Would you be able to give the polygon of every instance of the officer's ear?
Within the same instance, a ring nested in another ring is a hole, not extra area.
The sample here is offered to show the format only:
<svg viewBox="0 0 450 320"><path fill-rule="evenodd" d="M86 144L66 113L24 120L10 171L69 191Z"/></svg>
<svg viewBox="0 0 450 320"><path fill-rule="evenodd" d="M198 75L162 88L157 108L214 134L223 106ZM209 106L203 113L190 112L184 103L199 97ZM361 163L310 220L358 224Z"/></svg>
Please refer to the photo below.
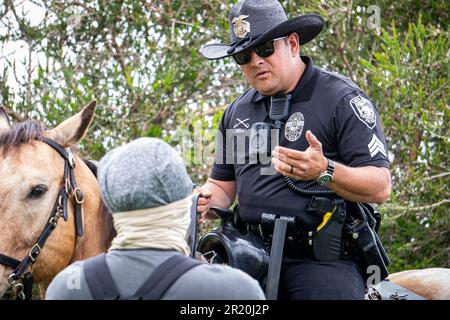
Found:
<svg viewBox="0 0 450 320"><path fill-rule="evenodd" d="M290 48L292 57L296 57L299 56L300 49L299 38L298 34L294 32L289 35L287 41Z"/></svg>

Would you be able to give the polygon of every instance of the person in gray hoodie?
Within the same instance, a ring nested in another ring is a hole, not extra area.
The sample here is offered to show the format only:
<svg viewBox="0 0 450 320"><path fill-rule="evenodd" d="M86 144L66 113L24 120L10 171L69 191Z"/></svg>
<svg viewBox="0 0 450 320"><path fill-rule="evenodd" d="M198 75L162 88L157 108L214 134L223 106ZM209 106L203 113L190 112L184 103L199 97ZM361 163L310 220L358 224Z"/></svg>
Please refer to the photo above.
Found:
<svg viewBox="0 0 450 320"><path fill-rule="evenodd" d="M190 249L186 239L190 223L193 184L187 173L184 163L175 150L162 140L151 138L140 138L124 146L119 147L106 154L99 163L98 176L102 198L112 215L117 234L107 253L82 261L75 262L57 275L50 284L46 293L46 299L162 299L173 300L178 299L201 300L266 299L263 292L257 281L242 271L225 265L200 263L189 257ZM190 265L175 279L168 280L164 278L177 268L179 273L181 265ZM155 296L152 290L159 290Z"/></svg>

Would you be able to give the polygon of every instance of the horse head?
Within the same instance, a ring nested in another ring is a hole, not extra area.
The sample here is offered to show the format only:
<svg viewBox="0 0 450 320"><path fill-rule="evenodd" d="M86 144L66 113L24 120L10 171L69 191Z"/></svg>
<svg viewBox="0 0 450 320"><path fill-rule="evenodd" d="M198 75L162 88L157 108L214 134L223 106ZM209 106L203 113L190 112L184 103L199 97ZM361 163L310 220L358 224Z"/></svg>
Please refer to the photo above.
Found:
<svg viewBox="0 0 450 320"><path fill-rule="evenodd" d="M79 113L67 119L54 129L46 130L43 124L33 121L22 122L11 127L5 109L0 108L0 285L0 297L17 282L22 286L23 275L31 271L36 284L45 289L56 274L74 261L87 258L106 251L113 235L111 219L102 203L96 178L86 164L72 150L85 135L93 119L96 104L93 100Z"/></svg>

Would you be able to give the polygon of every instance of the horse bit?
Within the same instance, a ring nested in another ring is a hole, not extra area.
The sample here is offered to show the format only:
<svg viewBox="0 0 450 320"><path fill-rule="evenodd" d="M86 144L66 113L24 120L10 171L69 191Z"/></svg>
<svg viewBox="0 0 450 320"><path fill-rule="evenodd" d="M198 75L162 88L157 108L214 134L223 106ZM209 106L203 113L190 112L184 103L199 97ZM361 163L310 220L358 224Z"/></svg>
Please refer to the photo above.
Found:
<svg viewBox="0 0 450 320"><path fill-rule="evenodd" d="M65 161L64 170L64 184L59 193L49 218L40 235L26 256L20 261L14 258L4 255L0 253L0 263L14 269L13 273L9 276L8 281L10 285L10 289L15 293L17 300L27 300L31 299L32 295L33 277L32 272L33 266L41 252L48 238L56 227L58 219L63 217L66 222L68 219L67 205L69 198L74 200L75 225L77 236L81 237L84 233L83 228L83 210L82 205L84 202L84 195L76 183L74 170L75 168L75 158L69 148L65 149L53 140L44 137L43 141L59 153ZM31 271L26 272L29 266Z"/></svg>

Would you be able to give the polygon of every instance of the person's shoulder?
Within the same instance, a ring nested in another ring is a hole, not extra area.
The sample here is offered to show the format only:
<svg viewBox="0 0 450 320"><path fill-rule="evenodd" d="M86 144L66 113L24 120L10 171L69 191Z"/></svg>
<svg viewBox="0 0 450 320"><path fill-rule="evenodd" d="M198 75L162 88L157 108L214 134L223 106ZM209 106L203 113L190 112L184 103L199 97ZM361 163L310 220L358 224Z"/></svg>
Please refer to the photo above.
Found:
<svg viewBox="0 0 450 320"><path fill-rule="evenodd" d="M263 292L257 280L241 270L226 265L218 264L206 264L206 263L198 267L198 269L194 271L199 275L199 281L203 281L205 285L213 286L217 286L217 288L221 288L220 295L226 295L222 298L233 299L264 299L265 297Z"/></svg>
<svg viewBox="0 0 450 320"><path fill-rule="evenodd" d="M80 279L82 271L82 261L77 261L64 269L55 276L47 289L46 294L46 300L53 300L64 299L66 291L69 289L67 284L71 281L71 277Z"/></svg>
<svg viewBox="0 0 450 320"><path fill-rule="evenodd" d="M246 273L239 269L231 267L227 265L223 264L216 264L204 263L200 265L200 268L202 268L202 272L212 273L213 274L217 277L224 276L224 277L228 277L239 280L243 279L246 281L250 280L253 281L254 279Z"/></svg>
<svg viewBox="0 0 450 320"><path fill-rule="evenodd" d="M257 281L245 273L240 270L223 265L205 263L191 269L181 276L168 291L165 295L163 299L176 300L180 299L201 300L264 300L265 296Z"/></svg>
<svg viewBox="0 0 450 320"><path fill-rule="evenodd" d="M90 299L90 294L86 284L84 277L83 270L83 261L77 261L67 267L57 274L50 284L46 291L46 300L58 300L81 299Z"/></svg>
<svg viewBox="0 0 450 320"><path fill-rule="evenodd" d="M328 81L334 84L343 88L347 88L353 90L361 90L359 86L353 81L348 77L333 71L326 70L322 68L318 67L316 67L316 69L319 74L320 80L325 81L323 80Z"/></svg>
<svg viewBox="0 0 450 320"><path fill-rule="evenodd" d="M227 128L230 123L230 121L233 117L238 112L239 108L239 106L245 104L249 104L253 101L253 97L254 97L257 91L253 88L250 88L237 98L230 104L228 105L224 111L222 118L222 120Z"/></svg>
<svg viewBox="0 0 450 320"><path fill-rule="evenodd" d="M252 87L248 89L242 94L233 101L226 109L226 111L229 111L235 109L240 105L242 104L246 104L251 103L254 97L257 92L255 88Z"/></svg>
<svg viewBox="0 0 450 320"><path fill-rule="evenodd" d="M318 72L319 76L318 82L317 82L320 87L320 93L322 97L327 96L326 101L332 99L338 101L344 97L350 94L358 94L362 93L362 89L353 81L350 78L335 72L326 70L322 68L316 67L316 71ZM329 97L330 95L334 98Z"/></svg>
<svg viewBox="0 0 450 320"><path fill-rule="evenodd" d="M330 105L333 109L350 106L353 98L358 99L361 97L373 104L370 99L356 83L349 78L335 72L325 70L317 67L319 75L320 91L320 97L323 101L332 102Z"/></svg>

